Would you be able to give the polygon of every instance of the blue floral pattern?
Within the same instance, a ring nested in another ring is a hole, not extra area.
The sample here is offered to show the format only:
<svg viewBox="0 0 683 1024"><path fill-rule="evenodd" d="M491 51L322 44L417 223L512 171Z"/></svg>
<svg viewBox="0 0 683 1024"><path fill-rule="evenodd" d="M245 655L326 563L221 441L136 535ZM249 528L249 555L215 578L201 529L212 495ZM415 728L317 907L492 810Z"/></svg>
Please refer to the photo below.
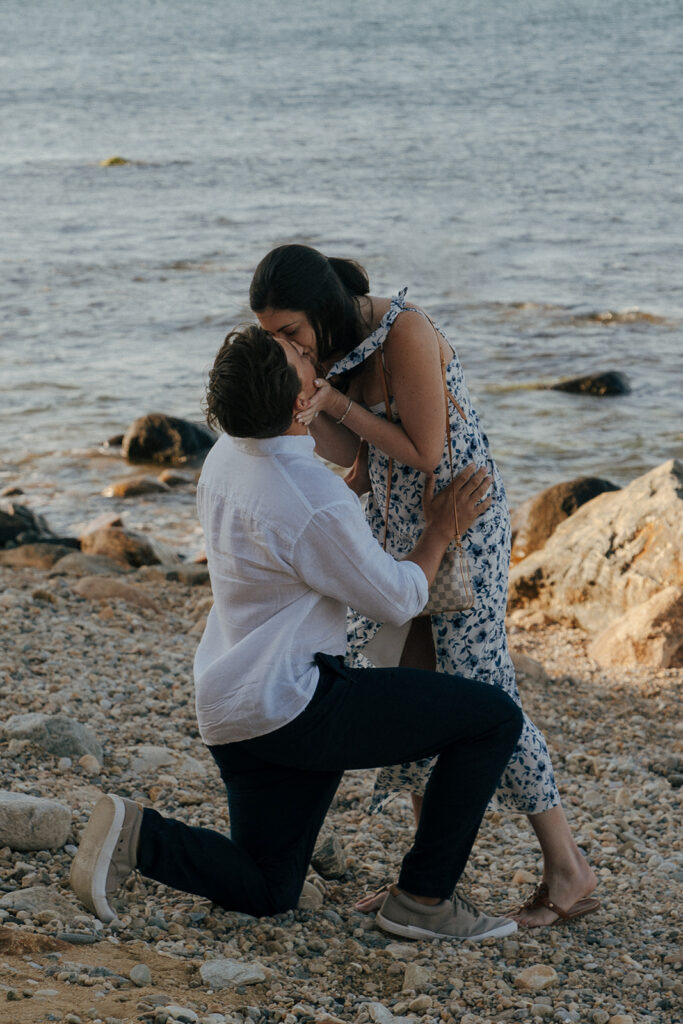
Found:
<svg viewBox="0 0 683 1024"><path fill-rule="evenodd" d="M468 556L475 595L474 607L465 611L431 616L437 671L478 679L501 687L521 706L514 669L508 650L505 623L510 546L509 511L502 479L490 453L489 443L473 407L455 351L447 367L447 385L466 417L465 421L451 405L450 418L455 475L468 464L486 465L492 478L492 505L463 536L463 544ZM561 802L544 736L525 714L522 734L502 777L496 796L499 803L531 815L542 812ZM425 474L394 459L387 536L387 550L398 559L411 550L424 527L421 499ZM371 807L379 811L398 790L422 793L434 760L420 761L379 770ZM395 319L405 309L416 309L405 304L406 287L391 299L391 305L377 329L330 369L328 376L341 374L360 364L381 347ZM369 445L369 471L372 490L367 502L366 515L375 536L383 541L388 459L382 451ZM363 648L379 629L379 624L350 611L348 657L363 663ZM436 474L437 490L451 481L447 444ZM371 409L376 415L385 417L384 404ZM398 411L392 399L392 414L399 423Z"/></svg>

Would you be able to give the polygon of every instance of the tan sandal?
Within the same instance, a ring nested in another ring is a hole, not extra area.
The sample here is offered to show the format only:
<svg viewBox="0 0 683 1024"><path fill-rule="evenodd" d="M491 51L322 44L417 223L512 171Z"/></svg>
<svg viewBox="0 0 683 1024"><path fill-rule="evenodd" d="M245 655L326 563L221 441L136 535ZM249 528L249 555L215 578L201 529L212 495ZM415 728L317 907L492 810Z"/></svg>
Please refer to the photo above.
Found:
<svg viewBox="0 0 683 1024"><path fill-rule="evenodd" d="M602 905L598 897L587 897L578 901L566 910L560 907L549 898L549 890L547 884L542 881L536 888L530 896L509 915L514 917L523 911L536 910L543 908L549 909L557 915L557 919L545 927L561 922L566 923L595 911ZM531 926L526 927L542 927L544 926Z"/></svg>
<svg viewBox="0 0 683 1024"><path fill-rule="evenodd" d="M386 883L376 890L363 896L353 905L353 909L362 913L373 913L380 909L390 889L390 883Z"/></svg>

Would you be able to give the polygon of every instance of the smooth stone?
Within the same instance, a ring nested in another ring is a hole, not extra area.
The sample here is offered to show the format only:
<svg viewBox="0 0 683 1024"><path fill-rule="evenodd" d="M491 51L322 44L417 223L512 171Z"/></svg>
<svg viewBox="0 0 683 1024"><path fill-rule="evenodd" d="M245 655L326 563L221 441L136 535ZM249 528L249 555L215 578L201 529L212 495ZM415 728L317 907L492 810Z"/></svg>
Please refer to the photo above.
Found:
<svg viewBox="0 0 683 1024"><path fill-rule="evenodd" d="M144 580L165 580L173 582L179 582L185 585L194 586L206 584L210 582L209 572L206 566L193 563L178 565L150 565L140 567L136 573L137 577Z"/></svg>
<svg viewBox="0 0 683 1024"><path fill-rule="evenodd" d="M129 977L137 987L142 987L151 985L152 981L152 975L149 967L144 964L137 964L132 967L129 973Z"/></svg>
<svg viewBox="0 0 683 1024"><path fill-rule="evenodd" d="M533 884L538 877L529 871L524 869L517 869L515 872L510 883L517 886L522 885Z"/></svg>
<svg viewBox="0 0 683 1024"><path fill-rule="evenodd" d="M176 553L168 546L142 533L116 525L87 530L81 534L81 545L83 553L108 557L128 566L137 567L150 564L179 564L180 560Z"/></svg>
<svg viewBox="0 0 683 1024"><path fill-rule="evenodd" d="M55 537L44 517L26 506L10 501L1 501L0 506L0 548L5 547L8 542L15 542L24 534L31 535L31 540L37 540L43 537Z"/></svg>
<svg viewBox="0 0 683 1024"><path fill-rule="evenodd" d="M323 896L318 887L309 882L305 881L297 905L298 909L313 911L317 910L323 905Z"/></svg>
<svg viewBox="0 0 683 1024"><path fill-rule="evenodd" d="M7 846L14 850L24 851L58 849L65 845L71 831L72 813L70 808L56 801L8 791L0 791L0 846Z"/></svg>
<svg viewBox="0 0 683 1024"><path fill-rule="evenodd" d="M402 987L403 991L415 990L415 992L419 992L425 985L429 984L434 973L430 968L426 968L414 963L408 963L405 969Z"/></svg>
<svg viewBox="0 0 683 1024"><path fill-rule="evenodd" d="M517 989L531 991L540 991L555 985L559 979L555 970L549 966L540 964L536 964L528 967L521 971L514 980L514 984Z"/></svg>
<svg viewBox="0 0 683 1024"><path fill-rule="evenodd" d="M375 1022L375 1024L393 1024L394 1020L394 1017L391 1011L380 1002L371 1002L366 1004L371 1020Z"/></svg>
<svg viewBox="0 0 683 1024"><path fill-rule="evenodd" d="M542 664L535 659L521 652L511 650L510 655L517 675L526 677L531 681L535 683L544 683L550 680Z"/></svg>
<svg viewBox="0 0 683 1024"><path fill-rule="evenodd" d="M25 739L36 744L46 751L58 757L68 756L76 759L86 754L91 754L102 763L103 757L102 747L89 727L62 714L50 715L40 712L31 712L26 714L12 715L0 728L8 738Z"/></svg>
<svg viewBox="0 0 683 1024"><path fill-rule="evenodd" d="M244 985L257 984L266 980L267 975L260 965L244 963L230 959L208 960L200 966L199 973L204 983L209 987L216 990Z"/></svg>
<svg viewBox="0 0 683 1024"><path fill-rule="evenodd" d="M185 1008L175 1005L164 1006L164 1009L170 1019L176 1021L180 1022L180 1024L197 1024L199 1018L197 1014L189 1008Z"/></svg>

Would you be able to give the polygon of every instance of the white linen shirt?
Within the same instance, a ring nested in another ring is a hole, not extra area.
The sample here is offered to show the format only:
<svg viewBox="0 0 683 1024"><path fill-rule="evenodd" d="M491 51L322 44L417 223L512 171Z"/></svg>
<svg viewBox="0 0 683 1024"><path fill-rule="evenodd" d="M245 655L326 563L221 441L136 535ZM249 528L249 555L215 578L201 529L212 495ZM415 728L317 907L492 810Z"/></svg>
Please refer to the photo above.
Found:
<svg viewBox="0 0 683 1024"><path fill-rule="evenodd" d="M428 581L416 562L398 562L384 552L370 532L356 494L314 455L314 440L306 434L263 439L242 439L222 435L207 456L198 485L197 508L204 533L214 601L194 662L197 718L201 737L209 746L230 743L269 733L293 720L313 697L320 673L313 659L316 651L338 656L345 654L347 605L377 621L399 625L418 615L428 599Z"/></svg>

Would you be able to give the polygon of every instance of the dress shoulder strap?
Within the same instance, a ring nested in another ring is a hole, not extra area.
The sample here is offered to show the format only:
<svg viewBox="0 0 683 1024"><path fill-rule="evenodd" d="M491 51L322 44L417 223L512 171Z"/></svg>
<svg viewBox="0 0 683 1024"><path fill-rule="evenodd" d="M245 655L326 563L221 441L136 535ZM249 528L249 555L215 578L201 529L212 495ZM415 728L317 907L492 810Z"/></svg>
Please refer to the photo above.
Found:
<svg viewBox="0 0 683 1024"><path fill-rule="evenodd" d="M391 300L390 307L384 315L377 328L361 342L358 346L335 363L328 373L327 377L336 376L347 372L366 360L383 345L385 338L399 313L405 308L405 296L407 292L407 287L403 287Z"/></svg>

